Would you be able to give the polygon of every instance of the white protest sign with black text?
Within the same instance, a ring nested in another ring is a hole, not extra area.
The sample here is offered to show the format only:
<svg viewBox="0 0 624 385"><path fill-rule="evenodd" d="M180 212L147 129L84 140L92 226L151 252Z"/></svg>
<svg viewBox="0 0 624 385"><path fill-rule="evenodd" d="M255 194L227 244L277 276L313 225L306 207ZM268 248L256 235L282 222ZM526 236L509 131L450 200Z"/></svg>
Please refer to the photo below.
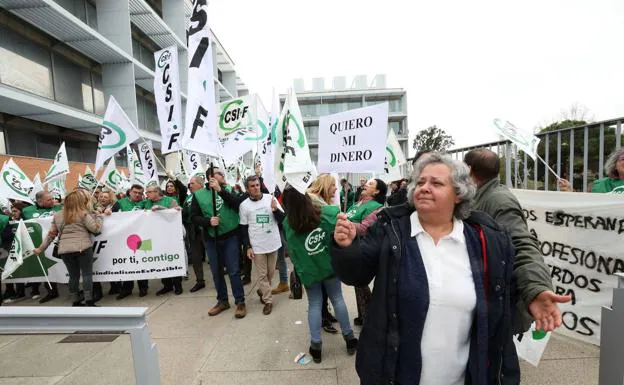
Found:
<svg viewBox="0 0 624 385"><path fill-rule="evenodd" d="M210 30L208 25L207 4L206 0L193 0L193 13L190 18L188 30L188 89L184 135L181 147L192 151L215 156L220 153L217 130L217 112L215 102L215 96L212 49L212 43L210 37Z"/></svg>
<svg viewBox="0 0 624 385"><path fill-rule="evenodd" d="M538 238L542 255L551 272L554 289L557 294L573 296L571 302L559 305L563 315L563 325L557 331L570 337L596 345L600 345L601 306L611 306L613 288L617 287L617 280L613 273L624 272L624 250L621 245L624 234L624 198L617 194L564 193L526 190L512 190L522 207L530 231Z"/></svg>
<svg viewBox="0 0 624 385"><path fill-rule="evenodd" d="M186 272L181 214L178 210L163 210L158 212L144 211L120 212L104 217L101 235L93 236L93 282L114 281L126 281L184 276ZM48 277L51 282L68 283L68 273L63 261L53 256L53 247L51 246L39 255L40 259ZM7 282L42 282L43 273L39 262L35 256L24 259L22 265L17 268ZM52 217L23 221L35 247L39 246L51 227Z"/></svg>
<svg viewBox="0 0 624 385"><path fill-rule="evenodd" d="M386 153L386 148L388 124L388 103L379 104L322 117L319 120L319 144L318 167L319 172L371 172L380 173L384 172L384 161Z"/></svg>
<svg viewBox="0 0 624 385"><path fill-rule="evenodd" d="M181 149L180 145L182 129L181 100L180 91L179 67L177 46L174 45L154 53L155 63L156 63L154 84L154 94L156 101L157 111L162 139L161 142L161 153L166 154Z"/></svg>

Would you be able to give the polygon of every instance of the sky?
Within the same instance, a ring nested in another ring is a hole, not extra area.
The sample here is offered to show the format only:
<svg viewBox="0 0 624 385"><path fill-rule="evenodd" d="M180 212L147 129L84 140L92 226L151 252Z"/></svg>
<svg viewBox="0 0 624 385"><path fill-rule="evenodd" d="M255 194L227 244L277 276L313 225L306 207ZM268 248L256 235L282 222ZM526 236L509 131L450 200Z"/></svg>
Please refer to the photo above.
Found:
<svg viewBox="0 0 624 385"><path fill-rule="evenodd" d="M365 73L370 81L378 73L387 74L387 86L407 89L408 121L411 143L418 131L435 124L452 135L458 148L498 140L492 124L494 117L508 120L517 126L533 130L558 119L563 111L575 104L587 109L589 117L596 121L624 117L624 51L621 44L624 36L624 4L621 0L473 1L457 0L415 1L323 0L210 0L209 5L209 24L235 63L237 72L253 93L258 93L266 106L270 105L273 86L278 93L285 93L294 78L304 78L309 89L312 77L324 77L326 86L331 85L332 76L347 76L347 85L353 76Z"/></svg>

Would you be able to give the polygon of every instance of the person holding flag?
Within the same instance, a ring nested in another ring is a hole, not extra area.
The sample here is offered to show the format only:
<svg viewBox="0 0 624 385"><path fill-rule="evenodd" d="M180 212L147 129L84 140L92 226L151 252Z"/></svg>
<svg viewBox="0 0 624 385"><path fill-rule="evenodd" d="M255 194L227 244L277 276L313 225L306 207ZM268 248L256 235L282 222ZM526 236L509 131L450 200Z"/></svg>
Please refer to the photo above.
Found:
<svg viewBox="0 0 624 385"><path fill-rule="evenodd" d="M247 313L245 301L245 295L241 279L239 258L240 254L240 243L238 237L239 216L237 208L225 203L219 192L225 190L232 193L232 187L226 184L224 172L213 166L208 174L212 173L209 184L210 189L201 189L195 192L191 208L191 222L197 226L202 226L206 243L206 248L217 293L217 304L208 311L209 316L215 316L230 308L228 300L227 288L224 280L222 267L224 262L227 268L233 294L237 308L235 314L236 319L244 318ZM215 197L216 207L213 207L213 194L217 194Z"/></svg>
<svg viewBox="0 0 624 385"><path fill-rule="evenodd" d="M188 245L188 250L195 274L196 284L189 290L192 293L205 288L204 274L203 269L203 261L205 257L205 243L203 239L202 228L194 224L191 219L191 209L194 198L194 193L200 190L205 186L205 178L199 174L190 178L189 185L190 194L188 194L183 204L182 218L186 233L186 237Z"/></svg>
<svg viewBox="0 0 624 385"><path fill-rule="evenodd" d="M10 217L4 214L0 214L0 248L6 249L6 245L10 245L12 241L13 235L11 228L9 225ZM2 283L1 274L0 275L0 307L3 302L4 295L2 295L1 284ZM6 259L0 265L6 268ZM24 290L24 286L22 283L22 291Z"/></svg>
<svg viewBox="0 0 624 385"><path fill-rule="evenodd" d="M27 220L37 218L43 218L51 216L62 210L63 206L59 205L55 205L54 199L50 193L46 191L41 191L36 194L35 198L36 204L32 206L25 207L22 211L22 219ZM59 297L58 290L58 286L56 282L51 282L50 285L44 285L47 291L47 294L39 300L39 303L46 303ZM36 299L40 297L39 290L40 282L31 283L32 295L33 299Z"/></svg>
<svg viewBox="0 0 624 385"><path fill-rule="evenodd" d="M129 190L129 196L119 200L113 205L112 209L107 210L103 213L108 214L114 212L127 212L139 210L143 210L145 202L144 201L143 186L134 183ZM131 295L134 288L134 281L124 281L122 283L120 292L116 298L117 300L121 300ZM139 289L139 296L142 297L146 296L148 291L148 280L138 280L137 282Z"/></svg>
<svg viewBox="0 0 624 385"><path fill-rule="evenodd" d="M46 250L58 235L58 255L63 261L69 273L69 290L74 296L73 306L96 306L92 295L93 291L92 275L93 261L92 235L97 235L101 233L103 221L102 214L94 210L91 204L91 198L88 192L83 189L77 189L66 196L64 210L55 213L51 227L42 244L34 250L34 254L39 254ZM80 293L79 289L81 277L84 297Z"/></svg>

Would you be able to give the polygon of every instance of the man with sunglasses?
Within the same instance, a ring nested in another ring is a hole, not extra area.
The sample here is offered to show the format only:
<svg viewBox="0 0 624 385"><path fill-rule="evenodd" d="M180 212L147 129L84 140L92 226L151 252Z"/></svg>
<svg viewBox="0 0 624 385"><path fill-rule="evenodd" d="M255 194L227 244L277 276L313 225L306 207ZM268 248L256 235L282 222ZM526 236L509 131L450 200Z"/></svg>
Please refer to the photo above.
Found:
<svg viewBox="0 0 624 385"><path fill-rule="evenodd" d="M244 318L247 314L243 287L241 279L239 258L240 252L240 242L238 236L239 219L238 207L226 203L219 193L224 190L232 194L232 187L226 184L224 172L217 168L212 168L212 177L208 172L206 177L210 177L209 188L202 188L194 193L194 198L191 204L191 222L195 225L203 228L206 247L217 295L217 304L208 311L209 316L215 316L230 308L226 284L222 272L223 263L227 269L236 306L235 317L239 319ZM216 207L213 207L213 196L216 192Z"/></svg>

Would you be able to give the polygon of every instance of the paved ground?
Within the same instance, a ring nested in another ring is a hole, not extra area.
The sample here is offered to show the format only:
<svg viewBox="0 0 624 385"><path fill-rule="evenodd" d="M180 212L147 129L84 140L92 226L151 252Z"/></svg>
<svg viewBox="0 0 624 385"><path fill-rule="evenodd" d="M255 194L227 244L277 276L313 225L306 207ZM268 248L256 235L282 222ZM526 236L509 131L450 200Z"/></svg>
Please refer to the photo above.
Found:
<svg viewBox="0 0 624 385"><path fill-rule="evenodd" d="M308 350L307 300L290 300L287 293L276 296L273 313L267 317L262 314L262 307L255 293L255 282L245 287L248 298L248 316L241 320L235 320L233 308L216 317L208 317L207 310L214 304L216 295L209 280L207 289L192 294L187 291L193 285L193 277L184 283L185 294L157 297L153 294L161 287L160 282L150 280L150 295L140 299L136 294L122 301L116 301L111 295L100 302L101 306L149 306L149 327L160 354L160 371L163 385L261 385L265 384L332 385L360 384L354 368L354 357L347 356L342 338L338 335L323 334L323 362L319 364L298 365L292 362L297 353ZM0 385L117 385L135 384L129 336L121 335L112 342L71 343L58 343L67 335L0 335ZM597 385L599 348L554 335L538 369L522 363L523 383L535 385ZM344 294L351 312L355 312L355 301L353 289L345 287ZM63 306L71 301L66 295L52 302L49 306ZM33 306L35 301L20 301L16 306Z"/></svg>

